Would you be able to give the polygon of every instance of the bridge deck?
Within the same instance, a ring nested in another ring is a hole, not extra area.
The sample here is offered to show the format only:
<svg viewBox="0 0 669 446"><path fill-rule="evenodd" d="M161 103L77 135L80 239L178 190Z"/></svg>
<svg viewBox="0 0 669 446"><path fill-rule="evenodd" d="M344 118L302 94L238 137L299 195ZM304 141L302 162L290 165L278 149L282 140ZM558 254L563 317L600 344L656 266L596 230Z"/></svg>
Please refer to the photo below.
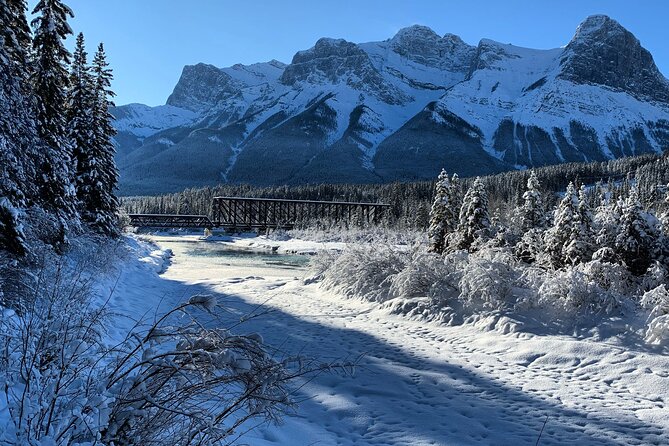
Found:
<svg viewBox="0 0 669 446"><path fill-rule="evenodd" d="M214 226L208 216L200 215L159 214L129 214L131 222L131 226L140 227L171 228L212 228Z"/></svg>

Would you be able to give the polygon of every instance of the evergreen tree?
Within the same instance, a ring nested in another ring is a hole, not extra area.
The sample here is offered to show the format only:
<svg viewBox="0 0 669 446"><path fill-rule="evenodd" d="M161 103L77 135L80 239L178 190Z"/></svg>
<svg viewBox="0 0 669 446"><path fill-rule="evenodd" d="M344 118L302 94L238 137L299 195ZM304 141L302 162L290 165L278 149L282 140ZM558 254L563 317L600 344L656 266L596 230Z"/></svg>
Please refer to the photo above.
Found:
<svg viewBox="0 0 669 446"><path fill-rule="evenodd" d="M518 224L517 229L521 230L520 239L514 248L514 253L518 258L527 263L531 263L535 261L538 254L543 250L542 233L547 222L547 218L543 206L542 198L540 190L540 183L535 171L532 171L527 181L527 188L523 195L523 204L519 207Z"/></svg>
<svg viewBox="0 0 669 446"><path fill-rule="evenodd" d="M534 229L539 229L544 227L546 223L546 216L543 207L540 189L540 183L535 172L533 170L527 182L527 189L522 198L523 198L524 202L521 208L521 230L524 232Z"/></svg>
<svg viewBox="0 0 669 446"><path fill-rule="evenodd" d="M616 237L615 244L616 251L633 274L638 275L645 273L655 257L659 235L655 229L649 221L649 217L643 210L638 195L637 187L632 187L622 210L622 214L620 220L619 231Z"/></svg>
<svg viewBox="0 0 669 446"><path fill-rule="evenodd" d="M488 199L485 187L481 179L477 177L474 182L465 195L459 215L458 236L458 248L470 250L474 248L476 243L486 239L489 235L490 224L488 212Z"/></svg>
<svg viewBox="0 0 669 446"><path fill-rule="evenodd" d="M573 183L569 183L564 196L555 212L554 222L552 227L545 233L545 253L547 254L550 264L555 268L562 268L567 262L567 256L565 251L571 240L573 227L578 223L578 201Z"/></svg>
<svg viewBox="0 0 669 446"><path fill-rule="evenodd" d="M91 142L81 154L78 182L82 208L82 218L89 223L96 231L108 235L116 235L118 231L116 225L116 213L118 209L118 201L115 195L115 191L118 181L118 172L114 161L115 150L112 137L116 134L112 124L113 117L108 110L114 105L111 98L115 95L111 89L112 72L108 65L103 45L100 44L94 58L92 70L93 78L92 119L92 137Z"/></svg>
<svg viewBox="0 0 669 446"><path fill-rule="evenodd" d="M70 142L72 146L73 158L76 164L75 175L75 186L79 203L84 201L82 185L81 181L87 173L81 169L87 166L85 158L90 151L93 143L93 122L94 86L90 68L87 64L87 56L84 43L84 37L82 33L77 35L76 46L70 71L69 88L67 100L67 118Z"/></svg>
<svg viewBox="0 0 669 446"><path fill-rule="evenodd" d="M22 23L25 23L25 11L17 7L20 2L5 0L0 0L0 248L22 256L26 251L25 238L21 216L30 196L31 186L31 170L28 158L35 143L36 137L32 123L24 87L26 79L26 65Z"/></svg>
<svg viewBox="0 0 669 446"><path fill-rule="evenodd" d="M429 218L428 239L429 237L429 251L434 252L439 254L443 253L446 234L449 232L449 219L451 211L450 194L451 186L448 175L443 169L437 180L435 187L435 197L430 211Z"/></svg>
<svg viewBox="0 0 669 446"><path fill-rule="evenodd" d="M28 57L32 40L30 28L26 19L27 5L25 0L2 0L0 3L3 25L1 33L5 44L5 51L8 55L10 59L16 63L18 69L27 72L28 64Z"/></svg>
<svg viewBox="0 0 669 446"><path fill-rule="evenodd" d="M66 123L66 93L68 86L68 72L66 67L70 60L70 54L64 45L64 40L72 32L67 22L68 17L73 17L72 11L59 0L40 0L32 11L36 16L32 23L34 31L33 47L34 57L31 81L36 104L36 122L38 134L46 146L39 162L37 182L40 189L40 198L44 206L58 211L61 215L61 224L64 230L67 226L66 220L76 216L74 190L69 170L71 156Z"/></svg>
<svg viewBox="0 0 669 446"><path fill-rule="evenodd" d="M451 208L453 213L452 224L452 229L453 231L457 228L458 224L459 215L459 211L462 205L462 185L459 177L457 173L454 173L451 178L450 182L449 195L449 200L451 204Z"/></svg>
<svg viewBox="0 0 669 446"><path fill-rule="evenodd" d="M429 212L424 204L420 203L416 209L415 215L413 223L413 227L414 227L420 230L424 230L428 227L429 223Z"/></svg>
<svg viewBox="0 0 669 446"><path fill-rule="evenodd" d="M661 221L663 230L665 235L669 236L669 184L667 184L666 189L665 196L663 204L664 204L664 211L661 215L660 220Z"/></svg>
<svg viewBox="0 0 669 446"><path fill-rule="evenodd" d="M594 250L593 238L594 240L593 218L588 201L587 191L584 185L579 188L578 198L577 213L573 221L570 236L564 252L565 256L565 261L570 264L574 265L588 261L591 257Z"/></svg>

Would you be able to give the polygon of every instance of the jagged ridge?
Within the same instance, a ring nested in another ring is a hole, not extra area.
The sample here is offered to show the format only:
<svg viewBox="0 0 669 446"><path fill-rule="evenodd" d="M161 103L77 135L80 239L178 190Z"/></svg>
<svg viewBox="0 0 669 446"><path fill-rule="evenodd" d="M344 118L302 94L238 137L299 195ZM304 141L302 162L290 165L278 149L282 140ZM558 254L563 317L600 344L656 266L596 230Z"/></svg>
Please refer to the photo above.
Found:
<svg viewBox="0 0 669 446"><path fill-rule="evenodd" d="M269 185L314 182L377 182L434 177L442 167L468 176L569 161L600 160L669 148L669 85L637 38L615 21L605 16L589 16L579 27L567 47L548 50L521 48L484 39L473 47L451 33L441 37L428 27L418 25L403 29L387 41L356 44L340 39L321 39L311 48L297 53L289 65L274 61L246 66L240 64L221 69L203 64L186 67L168 102L171 119L159 119L166 111L136 113L137 104L116 109L122 193L154 193L227 181ZM187 172L174 168L179 159L188 160Z"/></svg>

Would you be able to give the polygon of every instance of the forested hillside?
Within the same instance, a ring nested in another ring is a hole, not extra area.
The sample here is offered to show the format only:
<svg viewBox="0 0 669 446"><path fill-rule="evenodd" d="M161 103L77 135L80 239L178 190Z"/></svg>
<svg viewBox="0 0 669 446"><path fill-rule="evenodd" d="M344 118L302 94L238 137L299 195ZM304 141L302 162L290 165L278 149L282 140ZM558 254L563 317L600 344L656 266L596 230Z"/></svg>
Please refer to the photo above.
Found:
<svg viewBox="0 0 669 446"><path fill-rule="evenodd" d="M122 206L129 213L173 213L209 215L213 196L232 196L337 201L378 202L392 204L392 211L387 214L385 224L399 228L427 228L428 214L433 198L433 181L417 182L382 184L331 184L258 188L250 185L222 185L210 188L190 189L178 193L159 196L131 197L122 197ZM628 190L631 183L637 184L640 201L646 206L651 206L662 201L664 188L669 181L669 157L665 155L643 155L604 162L563 164L522 171L513 171L481 178L488 192L491 211L499 213L499 217L508 217L510 213L520 202L529 176L533 171L540 181L544 192L563 192L569 184L595 186L599 181L615 194ZM558 198L556 194L546 194L547 205L553 205ZM473 178L461 178L462 188L468 188ZM592 189L588 189L593 198L596 192Z"/></svg>

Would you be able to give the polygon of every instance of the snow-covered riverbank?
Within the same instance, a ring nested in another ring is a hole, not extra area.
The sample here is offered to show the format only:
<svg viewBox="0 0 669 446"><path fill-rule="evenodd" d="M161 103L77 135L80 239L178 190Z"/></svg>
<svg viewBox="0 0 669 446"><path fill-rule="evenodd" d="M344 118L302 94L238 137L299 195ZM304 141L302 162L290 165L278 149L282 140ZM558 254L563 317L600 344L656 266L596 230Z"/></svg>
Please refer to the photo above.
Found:
<svg viewBox="0 0 669 446"><path fill-rule="evenodd" d="M321 244L292 240L282 242L260 238L237 238L214 243L197 241L197 236L151 237L162 249L153 252L145 247L142 262L129 262L118 281L112 304L116 310L132 311L132 316L151 313L159 305L166 307L198 293L215 294L233 319L257 310L258 304L271 311L244 324L244 331L259 331L269 345L282 346L283 351L326 359L364 357L353 378L323 373L300 390L306 399L282 427L263 426L244 440L255 445L440 444L535 444L545 423L539 444L665 444L669 434L669 358L641 345L625 346L563 336L522 333L502 334L469 325L449 327L415 321L388 314L373 304L343 298L302 281L307 271L299 261L281 256L216 254L216 249L243 248L287 253L323 249ZM159 276L162 267L168 248L173 254L169 267Z"/></svg>

